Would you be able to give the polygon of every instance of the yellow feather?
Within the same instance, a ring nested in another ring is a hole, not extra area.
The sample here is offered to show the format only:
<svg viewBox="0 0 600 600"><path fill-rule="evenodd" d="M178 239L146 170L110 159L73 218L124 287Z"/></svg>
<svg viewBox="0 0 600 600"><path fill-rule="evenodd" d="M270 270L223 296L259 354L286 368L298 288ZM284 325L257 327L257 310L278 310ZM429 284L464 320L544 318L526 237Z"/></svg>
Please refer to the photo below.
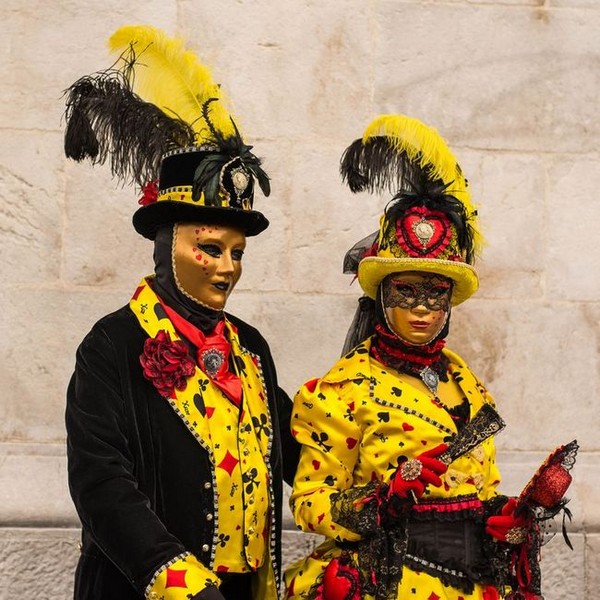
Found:
<svg viewBox="0 0 600 600"><path fill-rule="evenodd" d="M149 26L123 26L110 37L109 44L110 51L125 55L121 60L125 62L127 58L126 52L130 47L134 48L137 59L134 65L134 89L145 101L153 103L170 116L175 116L189 123L196 133L197 143L201 144L211 136L202 114L202 105L210 98L218 98L219 102L210 103L209 116L214 127L227 137L235 132L224 102L223 94L218 84L214 82L212 75L208 67L202 64L194 52L186 49L184 41L179 38L170 38L159 29Z"/></svg>
<svg viewBox="0 0 600 600"><path fill-rule="evenodd" d="M416 161L424 168L429 168L434 176L449 184L448 193L456 197L464 206L472 228L475 248L477 254L483 244L483 239L479 230L476 215L476 211L471 201L468 184L456 159L446 143L437 130L426 125L417 119L397 114L379 115L370 123L363 134L363 143L375 136L386 136L397 151L406 153L410 160Z"/></svg>

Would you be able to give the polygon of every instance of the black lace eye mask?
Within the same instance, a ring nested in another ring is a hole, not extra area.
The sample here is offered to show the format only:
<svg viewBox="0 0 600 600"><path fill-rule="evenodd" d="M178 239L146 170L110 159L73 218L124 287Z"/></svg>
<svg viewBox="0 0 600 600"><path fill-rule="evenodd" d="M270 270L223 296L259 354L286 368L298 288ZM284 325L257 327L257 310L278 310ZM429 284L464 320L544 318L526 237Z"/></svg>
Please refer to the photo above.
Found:
<svg viewBox="0 0 600 600"><path fill-rule="evenodd" d="M432 311L449 311L452 289L452 280L438 275L432 275L421 281L415 282L404 279L401 274L393 274L384 279L382 291L382 300L384 308L392 308L397 307L407 309L412 309L421 305Z"/></svg>

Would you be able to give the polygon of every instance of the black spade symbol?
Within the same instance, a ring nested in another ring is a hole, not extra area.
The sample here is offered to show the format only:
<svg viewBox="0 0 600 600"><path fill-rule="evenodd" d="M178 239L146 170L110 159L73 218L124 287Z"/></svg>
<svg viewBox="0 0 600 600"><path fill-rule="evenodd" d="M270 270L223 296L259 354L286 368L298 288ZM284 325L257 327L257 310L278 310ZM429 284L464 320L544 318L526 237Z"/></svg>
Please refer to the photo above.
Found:
<svg viewBox="0 0 600 600"><path fill-rule="evenodd" d="M378 415L379 421L385 422L385 423L389 422L390 418L389 413L387 412L380 412L376 414Z"/></svg>
<svg viewBox="0 0 600 600"><path fill-rule="evenodd" d="M168 317L164 309L161 304L157 302L154 306L154 312L159 321L160 320L168 318Z"/></svg>
<svg viewBox="0 0 600 600"><path fill-rule="evenodd" d="M204 404L202 395L198 394L195 394L193 400L194 403L198 411L204 416L206 415L206 412Z"/></svg>

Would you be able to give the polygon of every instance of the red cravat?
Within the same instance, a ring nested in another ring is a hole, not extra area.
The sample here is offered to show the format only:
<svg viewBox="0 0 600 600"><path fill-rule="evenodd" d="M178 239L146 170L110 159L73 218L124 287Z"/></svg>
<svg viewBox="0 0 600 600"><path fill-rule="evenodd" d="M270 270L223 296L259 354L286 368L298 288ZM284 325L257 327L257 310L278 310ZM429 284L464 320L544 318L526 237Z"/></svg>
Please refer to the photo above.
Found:
<svg viewBox="0 0 600 600"><path fill-rule="evenodd" d="M207 374L214 383L236 406L240 407L242 398L242 387L240 378L230 369L229 358L231 346L224 334L225 320L220 320L212 332L206 335L200 330L182 317L159 298L161 304L178 333L192 343L197 349L197 363L203 372Z"/></svg>

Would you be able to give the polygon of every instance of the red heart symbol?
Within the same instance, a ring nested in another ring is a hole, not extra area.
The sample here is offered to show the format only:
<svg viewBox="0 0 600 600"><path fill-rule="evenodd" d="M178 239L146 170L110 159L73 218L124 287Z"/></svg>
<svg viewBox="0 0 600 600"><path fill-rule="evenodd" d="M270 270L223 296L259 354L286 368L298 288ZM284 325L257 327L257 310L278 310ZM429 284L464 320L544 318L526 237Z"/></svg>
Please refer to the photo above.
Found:
<svg viewBox="0 0 600 600"><path fill-rule="evenodd" d="M314 460L313 459L312 464L315 470L318 470L320 467L320 461L316 460Z"/></svg>
<svg viewBox="0 0 600 600"><path fill-rule="evenodd" d="M414 426L412 426L409 424L405 422L401 424L404 431L410 431L414 430Z"/></svg>
<svg viewBox="0 0 600 600"><path fill-rule="evenodd" d="M348 449L353 449L356 445L357 444L357 440L349 437L350 438L346 438L346 442Z"/></svg>
<svg viewBox="0 0 600 600"><path fill-rule="evenodd" d="M403 218L397 222L397 229L396 233L399 245L411 256L428 257L436 257L448 247L452 236L452 232L448 218L444 213L428 209L424 207L415 207L407 212Z"/></svg>
<svg viewBox="0 0 600 600"><path fill-rule="evenodd" d="M315 389L318 382L318 378L313 378L315 379L310 380L305 383L305 386L310 393L314 392Z"/></svg>

